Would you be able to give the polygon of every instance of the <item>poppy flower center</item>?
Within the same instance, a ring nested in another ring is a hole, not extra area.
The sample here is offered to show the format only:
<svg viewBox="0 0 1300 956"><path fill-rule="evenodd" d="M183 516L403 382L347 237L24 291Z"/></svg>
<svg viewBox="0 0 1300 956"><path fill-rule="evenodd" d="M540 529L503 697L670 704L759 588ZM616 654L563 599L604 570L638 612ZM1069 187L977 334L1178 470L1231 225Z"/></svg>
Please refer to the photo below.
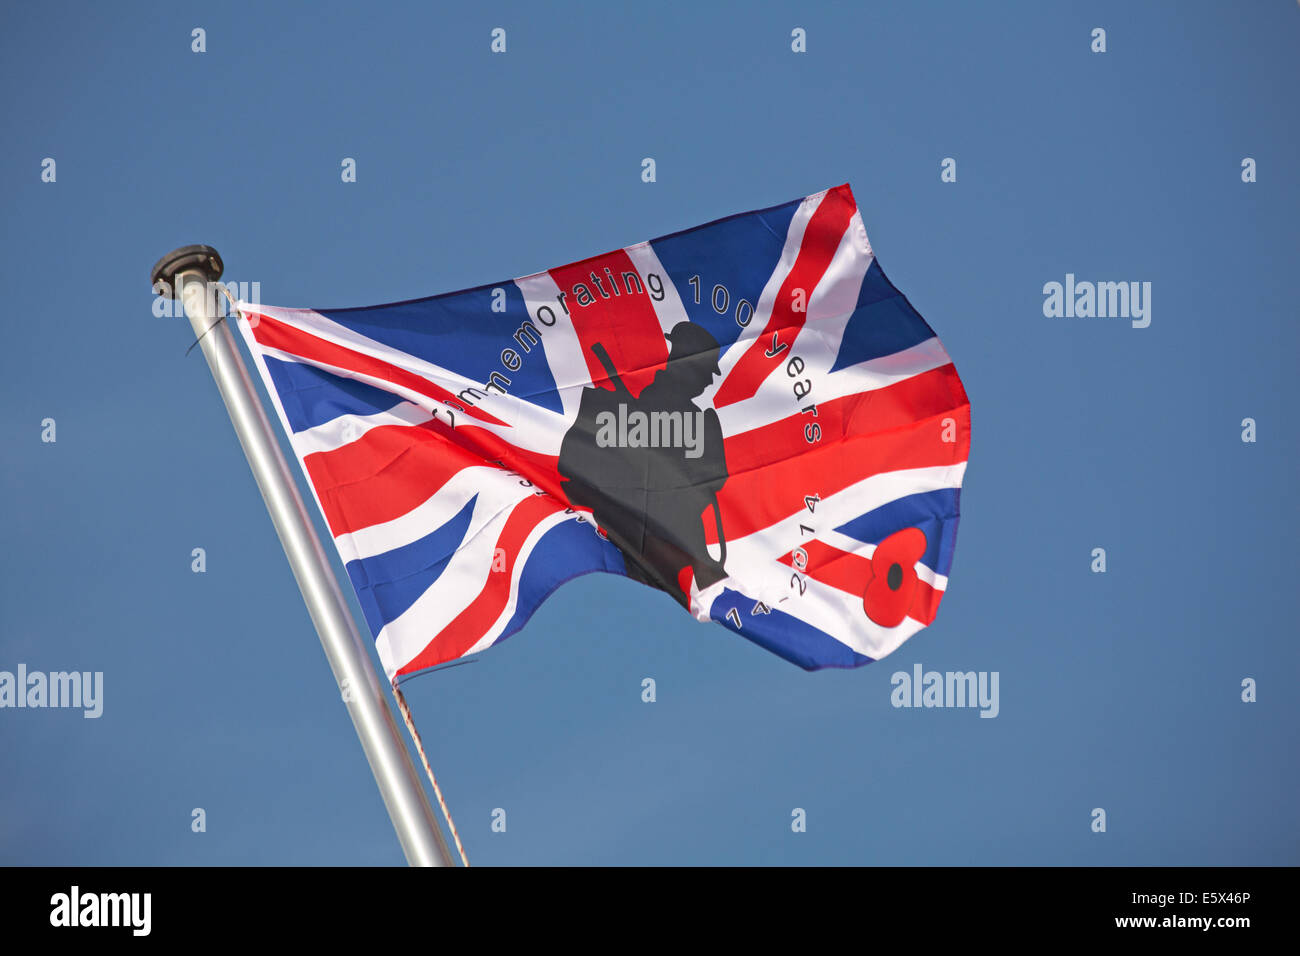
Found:
<svg viewBox="0 0 1300 956"><path fill-rule="evenodd" d="M903 581L903 570L900 564L895 561L890 567L887 573L886 583L890 589L896 591L900 588Z"/></svg>

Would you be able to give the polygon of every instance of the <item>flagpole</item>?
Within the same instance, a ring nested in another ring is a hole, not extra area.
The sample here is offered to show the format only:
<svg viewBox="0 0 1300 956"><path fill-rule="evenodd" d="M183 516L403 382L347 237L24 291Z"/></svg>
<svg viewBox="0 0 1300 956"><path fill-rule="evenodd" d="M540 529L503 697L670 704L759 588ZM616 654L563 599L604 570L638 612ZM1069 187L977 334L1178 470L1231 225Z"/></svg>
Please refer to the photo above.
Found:
<svg viewBox="0 0 1300 956"><path fill-rule="evenodd" d="M408 863L413 866L452 866L447 846L411 757L398 731L368 653L230 331L216 309L215 284L223 272L222 258L213 248L201 245L178 248L155 264L151 275L154 291L180 300L215 380L299 586Z"/></svg>

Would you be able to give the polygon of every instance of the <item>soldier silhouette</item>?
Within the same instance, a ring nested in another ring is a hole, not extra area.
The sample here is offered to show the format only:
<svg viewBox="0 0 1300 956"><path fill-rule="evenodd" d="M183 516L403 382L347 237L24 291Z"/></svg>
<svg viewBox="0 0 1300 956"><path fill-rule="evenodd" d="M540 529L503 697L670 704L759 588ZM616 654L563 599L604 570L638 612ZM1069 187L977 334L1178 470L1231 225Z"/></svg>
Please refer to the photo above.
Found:
<svg viewBox="0 0 1300 956"><path fill-rule="evenodd" d="M680 573L689 566L700 590L725 578L726 547L717 497L728 476L720 424L715 409L700 409L691 399L703 393L718 372L719 343L703 328L690 322L680 322L665 336L671 345L666 365L636 398L626 388L601 342L591 348L606 370L615 389L584 388L576 421L563 438L558 464L564 490L573 505L590 508L597 523L625 556L628 576L668 592L687 608L690 595L683 589ZM604 446L597 439L603 413L625 418L632 413L679 413L683 428L695 428L694 447ZM707 550L703 515L711 506L718 533L720 556L716 561Z"/></svg>

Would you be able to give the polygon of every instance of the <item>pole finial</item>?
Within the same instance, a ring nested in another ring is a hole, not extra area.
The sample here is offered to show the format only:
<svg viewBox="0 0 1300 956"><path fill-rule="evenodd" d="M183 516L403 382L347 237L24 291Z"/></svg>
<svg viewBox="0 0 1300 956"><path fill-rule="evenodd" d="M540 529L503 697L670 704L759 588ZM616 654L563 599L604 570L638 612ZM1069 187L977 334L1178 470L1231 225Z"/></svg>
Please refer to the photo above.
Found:
<svg viewBox="0 0 1300 956"><path fill-rule="evenodd" d="M151 269L151 286L157 293L160 283L165 283L165 291L159 293L175 298L177 294L176 276L183 271L197 271L203 274L207 281L212 282L219 280L224 270L224 265L220 255L215 249L207 245L195 244L177 248L160 259Z"/></svg>

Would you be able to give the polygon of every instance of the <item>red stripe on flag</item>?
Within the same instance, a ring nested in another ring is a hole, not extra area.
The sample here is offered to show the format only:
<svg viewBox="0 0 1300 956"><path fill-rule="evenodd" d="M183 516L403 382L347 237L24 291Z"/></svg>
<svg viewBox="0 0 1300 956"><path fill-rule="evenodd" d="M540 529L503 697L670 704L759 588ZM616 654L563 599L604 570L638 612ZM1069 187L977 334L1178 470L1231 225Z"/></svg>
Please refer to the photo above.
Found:
<svg viewBox="0 0 1300 956"><path fill-rule="evenodd" d="M319 499L331 533L336 536L395 519L421 504L464 468L484 463L464 450L441 440L429 430L419 426L379 426L369 430L355 441L334 450L306 455L304 465Z"/></svg>
<svg viewBox="0 0 1300 956"><path fill-rule="evenodd" d="M797 412L784 419L727 437L724 443L728 472L737 474L802 454L815 447L805 440L805 425L820 425L822 442L865 432L882 432L935 416L969 403L953 364L948 364L882 388L857 393L817 404L817 417Z"/></svg>
<svg viewBox="0 0 1300 956"><path fill-rule="evenodd" d="M550 498L530 497L516 506L506 521L495 546L505 554L505 570L490 571L484 587L468 606L435 637L419 655L399 670L397 674L407 674L461 657L484 635L506 608L511 592L511 584L519 552L524 542L537 524L551 514L563 509L563 505Z"/></svg>
<svg viewBox="0 0 1300 956"><path fill-rule="evenodd" d="M923 580L917 579L916 590L908 612L908 616L927 626L931 624L936 617L939 604L945 592L934 588Z"/></svg>
<svg viewBox="0 0 1300 956"><path fill-rule="evenodd" d="M401 386L444 403L449 403L455 408L463 408L465 416L496 425L506 424L488 413L472 406L465 408L465 403L449 391L412 372L352 349L341 346L265 315L259 315L256 323L250 323L254 337L262 345L280 350L313 362L366 375Z"/></svg>
<svg viewBox="0 0 1300 956"><path fill-rule="evenodd" d="M794 265L781 286L764 330L751 343L716 392L713 406L719 408L752 397L769 373L779 364L786 361L806 319L806 308L815 288L827 271L856 207L846 185L828 191L807 225ZM794 311L794 291L803 290L803 311ZM774 357L768 353L780 349Z"/></svg>
<svg viewBox="0 0 1300 956"><path fill-rule="evenodd" d="M621 380L635 398L653 378L655 373L667 365L668 347L651 299L651 290L625 251L620 250L548 271L560 291L566 294L565 301L593 382L600 385L609 379L609 375L590 347L599 341L607 351ZM575 290L580 283L594 300L585 306L579 304L579 294ZM624 273L633 273L638 278L623 280Z"/></svg>
<svg viewBox="0 0 1300 956"><path fill-rule="evenodd" d="M355 441L332 450L308 455L303 461L321 504L332 534L336 536L395 519L423 503L463 468L496 464L498 460L561 503L568 500L561 491L556 458L514 447L482 428L465 425L453 427L437 418L417 425L388 425L371 428Z"/></svg>
<svg viewBox="0 0 1300 956"><path fill-rule="evenodd" d="M732 465L728 451L729 478L718 496L726 539L734 540L767 527L805 509L804 496L816 494L824 498L873 475L905 469L952 465L967 460L969 452L970 414L969 404L883 432L867 430L870 426L857 424L858 417L869 413L869 403L858 407L845 425L849 438L806 446L800 454L743 472ZM944 418L953 418L956 442L944 442ZM710 522L705 529L708 543L716 544L716 528Z"/></svg>
<svg viewBox="0 0 1300 956"><path fill-rule="evenodd" d="M795 563L793 550L779 559L783 563L821 582L838 589L862 597L873 576L870 558L852 552L848 552L819 540L811 540L801 547L807 556L806 565L801 568Z"/></svg>

